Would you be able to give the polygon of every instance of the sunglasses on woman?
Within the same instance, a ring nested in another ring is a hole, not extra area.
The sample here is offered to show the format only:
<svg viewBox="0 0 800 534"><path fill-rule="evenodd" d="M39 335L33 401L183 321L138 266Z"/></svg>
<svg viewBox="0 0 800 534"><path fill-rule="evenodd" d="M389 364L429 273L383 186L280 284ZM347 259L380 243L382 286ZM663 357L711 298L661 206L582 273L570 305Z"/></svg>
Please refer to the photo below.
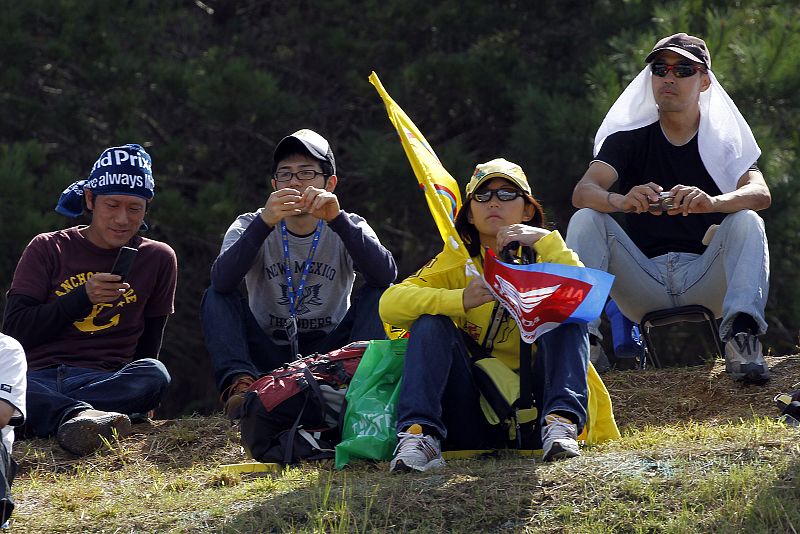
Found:
<svg viewBox="0 0 800 534"><path fill-rule="evenodd" d="M499 201L505 202L514 200L518 197L523 195L522 191L515 189L483 189L485 190L478 191L473 194L473 199L478 202L489 202L494 194L495 194Z"/></svg>
<svg viewBox="0 0 800 534"><path fill-rule="evenodd" d="M670 70L676 78L684 78L693 76L697 72L705 71L703 67L699 65L688 63L681 63L673 65L669 65L665 63L653 63L651 66L651 70L654 75L658 77L665 77Z"/></svg>

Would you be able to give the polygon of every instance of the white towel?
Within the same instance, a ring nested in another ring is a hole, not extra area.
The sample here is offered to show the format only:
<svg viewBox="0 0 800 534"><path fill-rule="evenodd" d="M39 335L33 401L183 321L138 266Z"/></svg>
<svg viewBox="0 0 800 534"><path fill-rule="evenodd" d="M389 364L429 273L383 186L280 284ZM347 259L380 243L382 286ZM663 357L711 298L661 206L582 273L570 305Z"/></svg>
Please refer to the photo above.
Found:
<svg viewBox="0 0 800 534"><path fill-rule="evenodd" d="M698 145L701 158L708 172L723 194L735 190L739 179L757 160L761 152L749 126L734 103L721 86L710 68L708 72L711 83L708 89L700 94L700 122L698 134ZM632 130L646 126L658 120L658 109L653 95L650 65L647 65L628 86L609 110L595 136L594 153L596 157L606 137L616 132Z"/></svg>

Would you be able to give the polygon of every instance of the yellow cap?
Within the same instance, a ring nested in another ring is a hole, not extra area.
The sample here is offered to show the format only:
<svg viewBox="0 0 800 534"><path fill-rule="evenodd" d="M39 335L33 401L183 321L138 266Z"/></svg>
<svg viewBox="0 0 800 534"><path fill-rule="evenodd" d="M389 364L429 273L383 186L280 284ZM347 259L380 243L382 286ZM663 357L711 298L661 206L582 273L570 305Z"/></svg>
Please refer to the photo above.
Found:
<svg viewBox="0 0 800 534"><path fill-rule="evenodd" d="M478 165L475 170L466 188L467 197L471 196L478 188L481 184L490 179L496 177L503 178L509 180L526 193L531 194L531 188L521 167L502 158L498 158Z"/></svg>

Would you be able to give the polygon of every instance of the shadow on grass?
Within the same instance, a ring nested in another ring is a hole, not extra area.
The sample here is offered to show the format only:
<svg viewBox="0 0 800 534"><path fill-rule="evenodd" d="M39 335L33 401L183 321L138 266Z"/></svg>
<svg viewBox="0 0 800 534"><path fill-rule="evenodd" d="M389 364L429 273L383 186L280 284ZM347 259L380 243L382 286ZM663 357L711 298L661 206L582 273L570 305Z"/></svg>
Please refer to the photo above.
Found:
<svg viewBox="0 0 800 534"><path fill-rule="evenodd" d="M271 496L260 501L253 508L225 521L223 532L285 532L300 531L351 532L416 531L427 532L518 531L527 524L531 515L532 501L543 496L544 490L539 484L534 463L531 459L451 460L446 467L429 473L388 473L388 463L369 464L360 463L343 471L321 471L318 482L286 494Z"/></svg>

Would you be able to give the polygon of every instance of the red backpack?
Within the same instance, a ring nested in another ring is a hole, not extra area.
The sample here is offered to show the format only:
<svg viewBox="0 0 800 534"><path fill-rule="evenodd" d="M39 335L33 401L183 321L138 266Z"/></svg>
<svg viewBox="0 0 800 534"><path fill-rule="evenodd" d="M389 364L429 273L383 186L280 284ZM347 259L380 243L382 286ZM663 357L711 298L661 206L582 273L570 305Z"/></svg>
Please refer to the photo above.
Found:
<svg viewBox="0 0 800 534"><path fill-rule="evenodd" d="M360 340L325 354L313 354L288 363L254 382L247 393L245 401L233 416L240 420L241 442L251 457L260 462L276 462L286 465L305 460L320 460L334 457L334 447L341 439L341 420L345 411L344 406L346 390L369 342Z"/></svg>

